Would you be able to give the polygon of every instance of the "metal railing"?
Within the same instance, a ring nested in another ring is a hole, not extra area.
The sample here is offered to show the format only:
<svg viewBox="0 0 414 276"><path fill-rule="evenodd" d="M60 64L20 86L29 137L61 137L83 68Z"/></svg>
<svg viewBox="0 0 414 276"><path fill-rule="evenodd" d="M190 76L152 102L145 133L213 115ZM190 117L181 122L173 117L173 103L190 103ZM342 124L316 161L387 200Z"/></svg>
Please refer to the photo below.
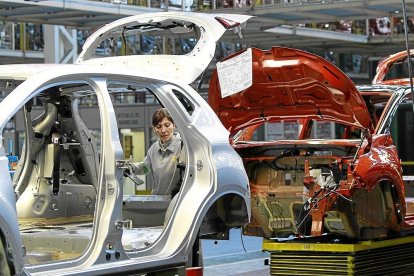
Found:
<svg viewBox="0 0 414 276"><path fill-rule="evenodd" d="M241 9L252 8L256 6L290 6L303 5L328 4L344 2L349 2L346 0L102 0L88 0L95 2L102 2L111 3L115 5L128 5L169 10L202 11L220 9ZM364 35L379 35L400 34L404 33L404 28L401 22L401 17L389 17L365 20L354 20L356 21L344 20L334 22L303 24L297 25L316 29L331 30L353 34ZM42 51L44 47L43 35L41 25L37 24L9 22L0 22L0 49L28 51ZM414 21L410 18L409 31L414 33ZM79 42L84 41L85 37L78 35Z"/></svg>
<svg viewBox="0 0 414 276"><path fill-rule="evenodd" d="M15 51L15 50L22 51L43 51L44 47L44 41L42 29L42 26L38 24L25 23L7 22L0 22L0 49Z"/></svg>
<svg viewBox="0 0 414 276"><path fill-rule="evenodd" d="M315 4L321 4L342 2L346 2L348 0L183 0L126 0L90 0L117 4L132 5L153 8L163 8L167 10L199 11L229 8L233 9L242 8L246 8L264 5L281 6L292 5Z"/></svg>
<svg viewBox="0 0 414 276"><path fill-rule="evenodd" d="M404 33L404 26L401 24L402 18L398 17L386 17L382 18L361 20L343 20L335 22L300 24L296 27L305 27L320 30L325 30L342 32L351 34L371 36L402 34ZM44 47L44 42L42 26L43 25L26 23L2 22L0 25L0 50L4 49L14 51L43 51ZM81 49L81 46L91 31L78 31L78 48ZM414 33L414 18L409 18L409 33ZM206 2L210 0L202 0Z"/></svg>

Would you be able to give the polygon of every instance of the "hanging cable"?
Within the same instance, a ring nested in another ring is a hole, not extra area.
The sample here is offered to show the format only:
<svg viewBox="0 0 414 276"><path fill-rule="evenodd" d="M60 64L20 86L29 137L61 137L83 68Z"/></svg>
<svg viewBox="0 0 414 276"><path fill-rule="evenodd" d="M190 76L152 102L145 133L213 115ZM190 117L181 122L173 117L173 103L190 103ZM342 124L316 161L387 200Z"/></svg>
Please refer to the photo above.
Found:
<svg viewBox="0 0 414 276"><path fill-rule="evenodd" d="M404 27L405 39L407 54L408 69L410 84L411 93L413 102L413 112L414 110L414 95L413 84L412 75L411 56L409 44L408 35L408 27L406 9L406 4L405 0L402 0L403 17Z"/></svg>
<svg viewBox="0 0 414 276"><path fill-rule="evenodd" d="M122 50L124 57L127 53L127 44L125 34L126 29L127 31L126 27L124 27L121 34L122 36L122 41L123 45L120 47L123 47Z"/></svg>
<svg viewBox="0 0 414 276"><path fill-rule="evenodd" d="M243 249L246 254L247 252L247 251L244 244L243 236L242 232L243 234L243 230L241 227L240 232L240 236Z"/></svg>

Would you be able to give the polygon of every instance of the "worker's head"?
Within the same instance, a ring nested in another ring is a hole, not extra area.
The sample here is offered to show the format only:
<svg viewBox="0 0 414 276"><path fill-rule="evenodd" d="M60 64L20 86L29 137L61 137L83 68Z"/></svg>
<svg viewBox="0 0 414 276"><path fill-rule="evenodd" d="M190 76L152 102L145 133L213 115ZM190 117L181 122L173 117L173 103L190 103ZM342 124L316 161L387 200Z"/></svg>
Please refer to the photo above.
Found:
<svg viewBox="0 0 414 276"><path fill-rule="evenodd" d="M175 125L173 120L171 116L165 108L161 108L161 109L156 110L153 115L152 121L153 129L159 137L162 142L164 143L168 141L172 138L174 131Z"/></svg>

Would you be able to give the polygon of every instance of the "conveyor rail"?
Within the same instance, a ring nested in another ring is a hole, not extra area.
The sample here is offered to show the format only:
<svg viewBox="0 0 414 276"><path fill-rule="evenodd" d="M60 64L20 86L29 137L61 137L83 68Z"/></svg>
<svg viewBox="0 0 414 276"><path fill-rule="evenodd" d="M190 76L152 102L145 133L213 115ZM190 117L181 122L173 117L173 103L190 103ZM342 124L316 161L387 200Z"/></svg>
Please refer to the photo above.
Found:
<svg viewBox="0 0 414 276"><path fill-rule="evenodd" d="M363 241L355 243L347 243L320 241L315 239L282 241L266 240L263 241L263 250L270 252L270 275L368 275L414 275L414 236L408 236L384 240L374 241Z"/></svg>

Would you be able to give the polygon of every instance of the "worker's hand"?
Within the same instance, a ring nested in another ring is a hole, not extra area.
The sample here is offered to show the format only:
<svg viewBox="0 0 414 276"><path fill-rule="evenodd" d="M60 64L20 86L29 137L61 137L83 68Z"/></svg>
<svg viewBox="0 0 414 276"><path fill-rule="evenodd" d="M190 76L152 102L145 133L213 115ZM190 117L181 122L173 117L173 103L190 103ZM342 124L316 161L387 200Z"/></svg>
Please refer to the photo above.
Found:
<svg viewBox="0 0 414 276"><path fill-rule="evenodd" d="M131 162L128 162L126 170L127 170L131 173L137 174L138 170L136 166Z"/></svg>
<svg viewBox="0 0 414 276"><path fill-rule="evenodd" d="M127 177L133 181L137 186L142 184L145 182L139 178L136 174L135 172L136 168L132 163L128 163L127 166L128 167L124 169L124 176Z"/></svg>
<svg viewBox="0 0 414 276"><path fill-rule="evenodd" d="M128 169L135 174L142 175L143 175L147 174L151 172L150 169L146 166L144 162L139 162L133 163L131 162L127 164Z"/></svg>

